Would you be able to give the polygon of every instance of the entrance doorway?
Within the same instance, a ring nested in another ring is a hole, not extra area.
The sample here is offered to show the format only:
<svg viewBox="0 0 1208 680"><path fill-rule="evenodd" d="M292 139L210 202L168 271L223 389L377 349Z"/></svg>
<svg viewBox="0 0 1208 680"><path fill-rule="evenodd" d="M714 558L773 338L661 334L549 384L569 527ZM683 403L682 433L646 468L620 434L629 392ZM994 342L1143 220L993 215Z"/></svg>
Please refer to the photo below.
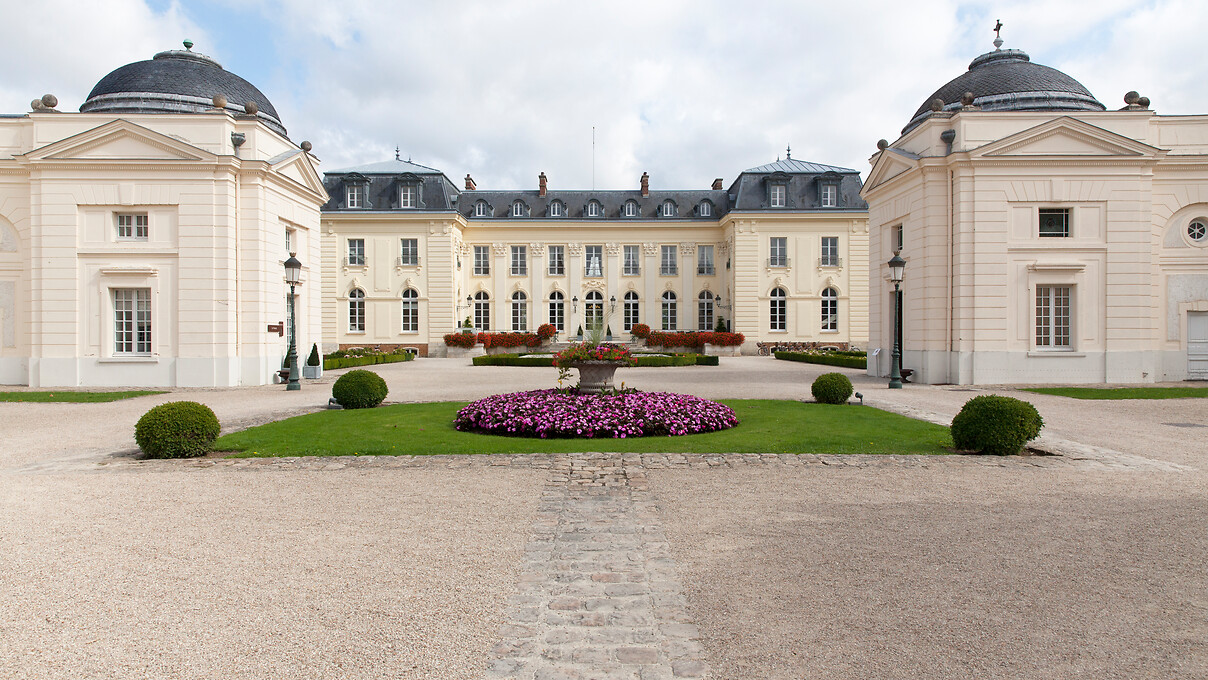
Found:
<svg viewBox="0 0 1208 680"><path fill-rule="evenodd" d="M1188 380L1208 380L1208 312L1188 312L1187 322L1188 334L1187 348L1188 368Z"/></svg>

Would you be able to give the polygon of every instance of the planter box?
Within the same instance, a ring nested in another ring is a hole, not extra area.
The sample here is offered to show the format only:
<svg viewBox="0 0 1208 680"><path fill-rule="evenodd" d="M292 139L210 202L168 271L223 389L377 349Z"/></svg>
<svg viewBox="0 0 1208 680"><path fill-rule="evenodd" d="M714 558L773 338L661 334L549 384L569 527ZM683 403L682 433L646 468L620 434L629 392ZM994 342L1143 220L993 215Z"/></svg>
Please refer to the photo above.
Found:
<svg viewBox="0 0 1208 680"><path fill-rule="evenodd" d="M741 345L715 345L706 343L703 348L704 354L715 356L728 356L732 357L741 356Z"/></svg>
<svg viewBox="0 0 1208 680"><path fill-rule="evenodd" d="M321 365L316 366L308 365L302 365L302 377L306 379L318 379L322 377L323 370Z"/></svg>
<svg viewBox="0 0 1208 680"><path fill-rule="evenodd" d="M487 353L481 345L476 345L470 348L466 348L451 346L447 346L447 352L446 356L449 358L471 358L477 356L482 356Z"/></svg>

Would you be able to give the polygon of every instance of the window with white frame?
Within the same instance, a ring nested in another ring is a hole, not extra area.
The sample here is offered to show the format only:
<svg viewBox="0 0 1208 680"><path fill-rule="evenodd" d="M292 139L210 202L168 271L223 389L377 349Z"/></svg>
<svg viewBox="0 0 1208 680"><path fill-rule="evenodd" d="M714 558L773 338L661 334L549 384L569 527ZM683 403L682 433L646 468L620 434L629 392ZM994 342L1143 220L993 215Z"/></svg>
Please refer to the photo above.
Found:
<svg viewBox="0 0 1208 680"><path fill-rule="evenodd" d="M768 265L771 267L787 267L789 262L787 254L787 237L770 237L769 244L769 256Z"/></svg>
<svg viewBox="0 0 1208 680"><path fill-rule="evenodd" d="M484 291L479 291L474 295L473 312L474 325L476 330L481 331L485 331L489 330L491 313L490 308L490 298L488 293Z"/></svg>
<svg viewBox="0 0 1208 680"><path fill-rule="evenodd" d="M550 293L548 306L549 316L549 323L553 325L558 331L564 331L565 327L564 295L558 291L554 291Z"/></svg>
<svg viewBox="0 0 1208 680"><path fill-rule="evenodd" d="M775 331L783 331L787 330L787 298L785 290L779 287L772 290L770 296L770 330Z"/></svg>
<svg viewBox="0 0 1208 680"><path fill-rule="evenodd" d="M365 255L365 240L360 238L350 238L347 242L347 258L346 263L350 266L363 266L366 264Z"/></svg>
<svg viewBox="0 0 1208 680"><path fill-rule="evenodd" d="M640 261L641 263L640 246L636 245L623 245L623 265L622 274L628 276L635 276L640 275L641 268Z"/></svg>
<svg viewBox="0 0 1208 680"><path fill-rule="evenodd" d="M600 217L603 213L602 206L597 200L592 200L587 205L587 217Z"/></svg>
<svg viewBox="0 0 1208 680"><path fill-rule="evenodd" d="M512 301L511 318L513 331L526 331L528 328L528 306L526 294L522 291L516 291L512 296Z"/></svg>
<svg viewBox="0 0 1208 680"><path fill-rule="evenodd" d="M417 208L419 204L418 198L419 194L419 186L412 184L404 184L400 186L400 200L399 202L400 208L410 209Z"/></svg>
<svg viewBox="0 0 1208 680"><path fill-rule="evenodd" d="M564 209L561 201L556 200L549 203L549 217L562 217L564 214Z"/></svg>
<svg viewBox="0 0 1208 680"><path fill-rule="evenodd" d="M703 275L710 276L715 274L714 255L714 246L710 245L698 245L697 250L697 275Z"/></svg>
<svg viewBox="0 0 1208 680"><path fill-rule="evenodd" d="M510 273L514 276L523 276L527 275L527 247L522 245L514 245L510 247L511 253L511 264Z"/></svg>
<svg viewBox="0 0 1208 680"><path fill-rule="evenodd" d="M364 291L358 288L354 288L349 292L348 301L348 332L361 333L365 332L366 322L366 314L365 295Z"/></svg>
<svg viewBox="0 0 1208 680"><path fill-rule="evenodd" d="M668 199L663 202L662 207L662 215L665 217L676 217L676 205L673 201Z"/></svg>
<svg viewBox="0 0 1208 680"><path fill-rule="evenodd" d="M770 207L786 207L787 186L784 184L771 184L769 187L769 203Z"/></svg>
<svg viewBox="0 0 1208 680"><path fill-rule="evenodd" d="M490 274L490 247L485 245L475 245L473 248L473 275L484 276Z"/></svg>
<svg viewBox="0 0 1208 680"><path fill-rule="evenodd" d="M825 208L838 206L838 184L825 183L820 185L820 206Z"/></svg>
<svg viewBox="0 0 1208 680"><path fill-rule="evenodd" d="M677 330L677 297L673 291L665 291L661 297L661 330L666 331L672 331Z"/></svg>
<svg viewBox="0 0 1208 680"><path fill-rule="evenodd" d="M402 321L401 328L402 332L419 332L419 296L416 290L409 288L402 293L401 312Z"/></svg>
<svg viewBox="0 0 1208 680"><path fill-rule="evenodd" d="M365 208L366 186L362 184L351 184L346 186L346 199L345 208Z"/></svg>
<svg viewBox="0 0 1208 680"><path fill-rule="evenodd" d="M598 291L591 291L585 296L584 311L584 326L588 329L602 327L604 323L604 301L602 293Z"/></svg>
<svg viewBox="0 0 1208 680"><path fill-rule="evenodd" d="M512 207L512 213L511 213L513 217L521 217L525 215L525 204L521 201L518 200L513 202Z"/></svg>
<svg viewBox="0 0 1208 680"><path fill-rule="evenodd" d="M830 267L836 267L841 265L839 254L839 241L838 237L824 237L821 237L821 256L819 262L819 266Z"/></svg>
<svg viewBox="0 0 1208 680"><path fill-rule="evenodd" d="M1071 350L1071 286L1040 285L1036 287L1036 308L1035 335L1037 348L1051 350Z"/></svg>
<svg viewBox="0 0 1208 680"><path fill-rule="evenodd" d="M147 241L149 234L149 221L147 213L121 213L116 215L117 239L125 241Z"/></svg>
<svg viewBox="0 0 1208 680"><path fill-rule="evenodd" d="M597 245L589 245L584 247L585 255L585 277L603 277L603 246Z"/></svg>
<svg viewBox="0 0 1208 680"><path fill-rule="evenodd" d="M552 276L561 276L565 275L565 248L561 245L551 245L547 247L548 257L548 274Z"/></svg>
<svg viewBox="0 0 1208 680"><path fill-rule="evenodd" d="M285 254L291 254L297 252L295 249L295 241L296 237L295 230L290 228L285 228Z"/></svg>
<svg viewBox="0 0 1208 680"><path fill-rule="evenodd" d="M1039 224L1038 233L1039 237L1053 237L1062 238L1070 236L1070 208L1043 208L1038 210L1038 218Z"/></svg>
<svg viewBox="0 0 1208 680"><path fill-rule="evenodd" d="M625 203L624 209L624 213L625 217L636 217L638 214L638 205L636 201L630 200Z"/></svg>
<svg viewBox="0 0 1208 680"><path fill-rule="evenodd" d="M712 214L712 206L710 202L706 200L700 202L698 210L698 215L701 217L710 217Z"/></svg>
<svg viewBox="0 0 1208 680"><path fill-rule="evenodd" d="M892 240L893 250L899 252L903 250L904 246L904 225L898 224L893 227L893 235Z"/></svg>
<svg viewBox="0 0 1208 680"><path fill-rule="evenodd" d="M711 292L706 290L701 292L698 297L698 330L703 331L712 331L715 323L714 318L714 297Z"/></svg>
<svg viewBox="0 0 1208 680"><path fill-rule="evenodd" d="M836 290L832 287L828 287L822 291L821 298L821 323L820 327L822 331L834 331L838 330L838 295Z"/></svg>
<svg viewBox="0 0 1208 680"><path fill-rule="evenodd" d="M625 294L623 302L623 330L627 331L631 330L634 325L640 323L640 300L637 292L630 291Z"/></svg>
<svg viewBox="0 0 1208 680"><path fill-rule="evenodd" d="M663 245L660 250L661 254L660 263L660 275L665 276L672 276L678 274L677 259L677 247L673 245Z"/></svg>
<svg viewBox="0 0 1208 680"><path fill-rule="evenodd" d="M112 290L114 318L114 354L128 356L150 356L152 348L151 288L123 288Z"/></svg>
<svg viewBox="0 0 1208 680"><path fill-rule="evenodd" d="M413 238L403 238L400 242L400 264L403 266L415 266L419 264L418 244L418 240Z"/></svg>
<svg viewBox="0 0 1208 680"><path fill-rule="evenodd" d="M475 203L474 211L475 217L486 217L488 214L488 204L484 201L480 200Z"/></svg>

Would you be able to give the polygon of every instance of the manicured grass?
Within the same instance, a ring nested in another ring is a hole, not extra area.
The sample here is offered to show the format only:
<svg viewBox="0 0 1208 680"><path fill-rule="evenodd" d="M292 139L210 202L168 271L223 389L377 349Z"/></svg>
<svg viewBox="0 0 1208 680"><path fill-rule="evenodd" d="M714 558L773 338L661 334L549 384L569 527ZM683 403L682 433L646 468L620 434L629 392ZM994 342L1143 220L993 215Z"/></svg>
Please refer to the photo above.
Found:
<svg viewBox="0 0 1208 680"><path fill-rule="evenodd" d="M0 402L53 402L94 403L109 402L143 396L163 394L163 391L121 391L99 392L63 391L30 391L26 392L0 392Z"/></svg>
<svg viewBox="0 0 1208 680"><path fill-rule="evenodd" d="M1060 388L1027 388L1022 391L1081 399L1120 400L1137 399L1208 398L1208 387L1149 387L1103 388L1064 387Z"/></svg>
<svg viewBox="0 0 1208 680"><path fill-rule="evenodd" d="M596 452L795 453L851 453L950 454L951 438L947 428L867 407L852 405L830 405L773 400L721 400L737 413L741 425L728 430L696 435L632 439L569 439L547 440L493 436L459 432L451 426L457 410L465 403L399 404L364 410L334 410L305 415L222 436L215 442L215 451L239 451L241 456L364 455Z"/></svg>

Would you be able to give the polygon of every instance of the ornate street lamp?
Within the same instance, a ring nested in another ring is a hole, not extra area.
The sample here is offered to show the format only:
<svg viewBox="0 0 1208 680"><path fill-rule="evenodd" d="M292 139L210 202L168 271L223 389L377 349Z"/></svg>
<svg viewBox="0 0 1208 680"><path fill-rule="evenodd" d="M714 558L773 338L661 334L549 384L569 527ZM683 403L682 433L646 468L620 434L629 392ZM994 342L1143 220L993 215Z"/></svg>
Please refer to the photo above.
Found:
<svg viewBox="0 0 1208 680"><path fill-rule="evenodd" d="M900 255L900 250L895 250L894 255L887 264L890 270L890 279L894 285L894 319L892 332L894 337L891 374L888 389L902 389L902 378L900 372L900 364L901 350L898 335L898 329L901 324L901 311L899 301L899 293L906 262Z"/></svg>
<svg viewBox="0 0 1208 680"><path fill-rule="evenodd" d="M302 264L296 257L296 253L290 252L290 258L285 261L285 279L291 289L288 302L290 323L290 338L287 359L289 366L289 378L286 391L300 390L301 386L299 378L299 371L297 358L296 341L295 287L302 285L300 275Z"/></svg>
<svg viewBox="0 0 1208 680"><path fill-rule="evenodd" d="M617 301L615 295L614 295L610 297L610 312L615 312L616 304Z"/></svg>

